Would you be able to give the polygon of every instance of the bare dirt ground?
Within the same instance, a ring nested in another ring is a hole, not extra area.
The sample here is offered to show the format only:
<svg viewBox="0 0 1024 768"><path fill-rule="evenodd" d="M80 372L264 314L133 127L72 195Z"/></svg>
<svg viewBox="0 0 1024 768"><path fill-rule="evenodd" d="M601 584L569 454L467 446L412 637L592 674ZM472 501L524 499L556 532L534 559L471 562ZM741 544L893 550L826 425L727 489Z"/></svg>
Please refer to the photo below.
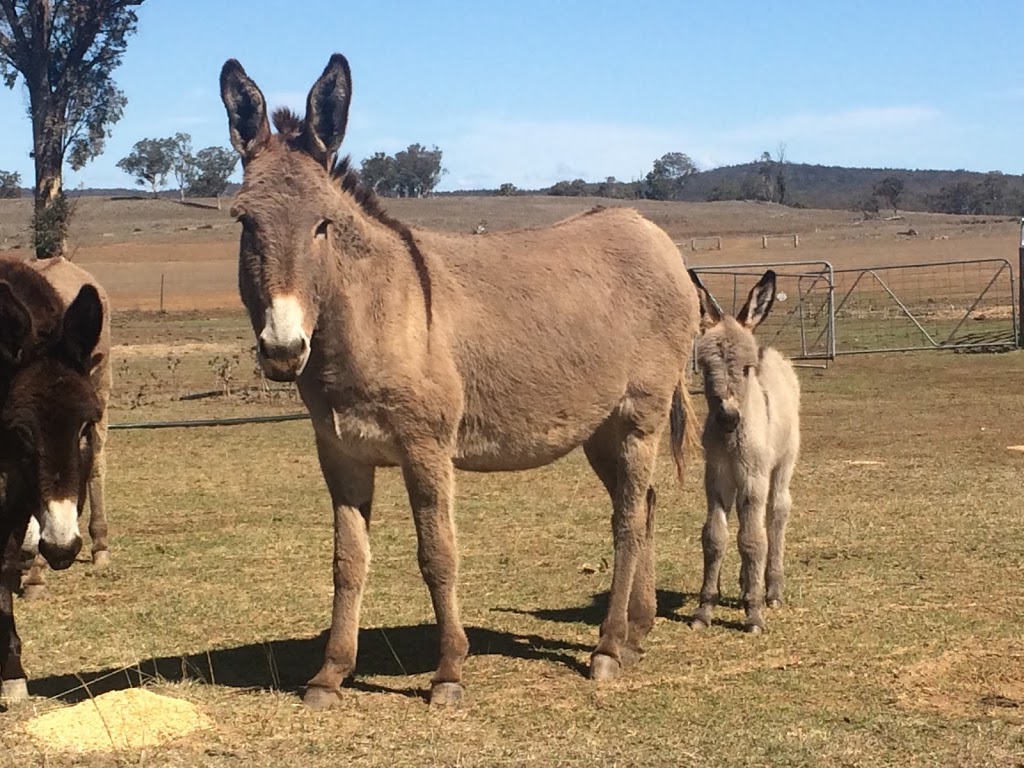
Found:
<svg viewBox="0 0 1024 768"><path fill-rule="evenodd" d="M708 203L622 202L602 198L516 197L440 197L417 200L389 200L386 205L392 214L411 225L468 232L481 225L490 230L544 225L597 205L633 205L661 226L679 243L691 265L743 263L785 259L828 260L837 268L978 258L1015 258L1019 226L1014 217L972 217L907 212L898 221L868 220L853 212L794 209L772 204L733 202ZM229 218L230 200L225 199L219 211L214 200L193 201L189 206L170 200L79 198L69 240L73 259L97 275L119 309L158 309L163 281L165 310L238 308L236 283L237 225ZM27 252L30 200L0 201L0 249ZM721 236L722 250L690 250L691 237ZM771 240L767 250L762 248L761 236L797 233L800 245L795 249L782 238ZM915 230L914 237L899 233Z"/></svg>

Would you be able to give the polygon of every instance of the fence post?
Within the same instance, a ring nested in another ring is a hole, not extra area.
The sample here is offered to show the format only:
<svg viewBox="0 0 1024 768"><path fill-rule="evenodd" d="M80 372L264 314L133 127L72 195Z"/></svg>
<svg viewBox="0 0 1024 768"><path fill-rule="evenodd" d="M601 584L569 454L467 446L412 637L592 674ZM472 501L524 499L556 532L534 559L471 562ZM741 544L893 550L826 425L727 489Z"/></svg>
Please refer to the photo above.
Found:
<svg viewBox="0 0 1024 768"><path fill-rule="evenodd" d="M1017 346L1020 348L1024 347L1024 216L1021 219L1021 232L1018 256L1018 289L1017 298L1018 302L1017 337Z"/></svg>

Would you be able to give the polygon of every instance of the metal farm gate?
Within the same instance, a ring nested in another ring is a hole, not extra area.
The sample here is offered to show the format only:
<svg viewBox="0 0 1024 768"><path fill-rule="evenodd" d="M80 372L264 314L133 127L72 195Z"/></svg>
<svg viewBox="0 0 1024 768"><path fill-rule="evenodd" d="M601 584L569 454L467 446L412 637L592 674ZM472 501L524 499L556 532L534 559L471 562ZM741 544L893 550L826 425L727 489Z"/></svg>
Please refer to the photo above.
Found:
<svg viewBox="0 0 1024 768"><path fill-rule="evenodd" d="M1021 342L1015 280L1011 263L1003 258L895 265L836 270L826 261L799 261L711 266L695 268L722 308L733 313L739 310L755 282L769 267L777 272L776 304L757 335L795 360L832 360L838 355L938 349L969 351L996 351L1016 348Z"/></svg>
<svg viewBox="0 0 1024 768"><path fill-rule="evenodd" d="M746 300L750 290L768 268L776 271L776 300L770 315L759 328L757 334L762 341L775 347L794 360L830 360L835 358L834 270L828 261L784 261L747 264L694 267L694 269L723 310L735 315Z"/></svg>

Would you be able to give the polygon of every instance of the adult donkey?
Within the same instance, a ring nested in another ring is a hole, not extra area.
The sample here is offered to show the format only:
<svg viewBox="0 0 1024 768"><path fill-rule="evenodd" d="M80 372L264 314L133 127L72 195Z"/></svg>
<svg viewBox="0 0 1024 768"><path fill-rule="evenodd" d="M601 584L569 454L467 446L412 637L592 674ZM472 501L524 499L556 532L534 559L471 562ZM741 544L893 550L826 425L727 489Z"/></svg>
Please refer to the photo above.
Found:
<svg viewBox="0 0 1024 768"><path fill-rule="evenodd" d="M233 145L241 157L245 174L232 211L240 223L239 288L257 339L257 358L269 379L296 382L313 422L320 463L334 506L334 603L325 661L306 689L305 704L318 708L337 702L340 683L354 670L360 605L369 563L368 531L375 466L401 466L417 530L419 563L439 625L440 662L432 681L431 704L457 703L468 645L458 614L456 537L452 510L453 470L517 471L549 464L580 445L613 499L614 567L609 605L589 671L593 679L611 679L639 655L641 641L653 624L656 606L647 527L647 490L673 397L686 398L685 372L698 326L698 300L678 250L663 231L631 209L594 210L545 228L472 235L410 229L383 213L371 191L359 186L347 160L334 162L346 128L351 91L350 65L336 53L308 94L305 118L278 109L271 132L263 95L236 60L226 61L219 78ZM680 465L685 431L694 430L693 419L674 422L672 445Z"/></svg>
<svg viewBox="0 0 1024 768"><path fill-rule="evenodd" d="M89 528L92 560L95 566L106 566L109 562L108 528L105 511L105 475L106 471L105 448L108 427L107 406L112 385L111 346L109 301L105 292L92 274L63 257L28 261L30 265L44 276L66 305L70 304L85 285L93 286L99 296L103 312L100 338L90 357L89 364L90 375L102 408L102 415L95 425L94 436L94 458L92 474L89 480ZM45 559L38 554L22 579L23 593L26 598L37 598L45 595ZM38 521L32 520L28 536L38 537Z"/></svg>
<svg viewBox="0 0 1024 768"><path fill-rule="evenodd" d="M102 406L89 376L90 358L102 332L103 308L98 292L91 286L84 286L67 308L51 285L23 261L4 258L0 260L0 696L9 701L27 697L25 673L21 663L21 645L14 623L12 594L18 585L21 557L34 555L36 547L53 569L69 568L82 546L78 521L92 469L97 424L102 416ZM39 519L38 537L25 537L30 520ZM33 550L22 554L23 543Z"/></svg>

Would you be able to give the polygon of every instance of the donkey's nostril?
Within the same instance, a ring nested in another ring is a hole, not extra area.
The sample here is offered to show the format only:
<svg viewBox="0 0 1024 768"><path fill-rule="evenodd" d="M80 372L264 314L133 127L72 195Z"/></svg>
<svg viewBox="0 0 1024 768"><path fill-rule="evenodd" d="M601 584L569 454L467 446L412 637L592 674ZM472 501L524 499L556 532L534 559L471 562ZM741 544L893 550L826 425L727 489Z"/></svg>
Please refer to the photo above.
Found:
<svg viewBox="0 0 1024 768"><path fill-rule="evenodd" d="M299 337L288 341L284 343L268 343L264 337L260 336L258 340L258 350L260 354L264 359L278 360L292 360L303 357L306 353L308 349L308 343L304 337Z"/></svg>
<svg viewBox="0 0 1024 768"><path fill-rule="evenodd" d="M739 413L734 411L718 410L716 417L718 422L721 427L727 431L731 431L735 430L739 422Z"/></svg>

